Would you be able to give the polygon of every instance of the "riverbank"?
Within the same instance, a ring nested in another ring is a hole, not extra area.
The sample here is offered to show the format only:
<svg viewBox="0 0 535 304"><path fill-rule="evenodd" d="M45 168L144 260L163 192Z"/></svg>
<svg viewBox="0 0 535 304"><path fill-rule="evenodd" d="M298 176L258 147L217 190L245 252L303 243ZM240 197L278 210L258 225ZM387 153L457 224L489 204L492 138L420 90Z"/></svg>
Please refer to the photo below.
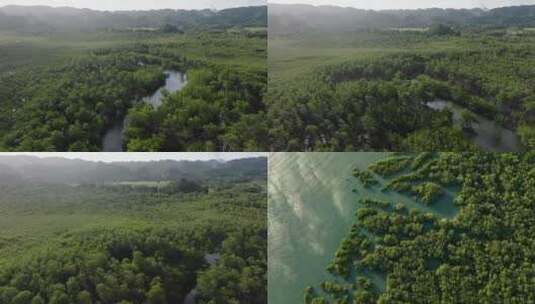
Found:
<svg viewBox="0 0 535 304"><path fill-rule="evenodd" d="M150 96L144 98L140 101L152 105L156 109L162 105L164 94L164 92L173 93L181 90L187 83L187 78L186 73L176 71L166 70L164 72L166 76L165 84ZM123 120L118 122L110 129L106 133L103 138L103 152L123 152L123 131L125 122L123 117Z"/></svg>

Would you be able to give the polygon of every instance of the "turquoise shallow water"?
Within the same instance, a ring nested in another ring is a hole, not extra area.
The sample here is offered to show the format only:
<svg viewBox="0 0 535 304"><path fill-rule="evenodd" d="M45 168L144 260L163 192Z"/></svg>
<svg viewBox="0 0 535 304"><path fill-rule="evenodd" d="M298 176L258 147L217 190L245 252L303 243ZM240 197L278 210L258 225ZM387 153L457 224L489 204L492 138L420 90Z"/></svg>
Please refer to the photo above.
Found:
<svg viewBox="0 0 535 304"><path fill-rule="evenodd" d="M452 205L453 195L452 189L430 209L399 193L381 192L379 187L371 189L364 189L351 174L354 165L362 169L367 168L369 164L386 157L389 153L275 153L270 156L269 171L269 202L268 213L269 217L268 260L269 269L268 278L268 299L270 304L302 303L304 289L308 286L318 286L322 281L334 279L325 269L331 260L342 239L347 236L354 219L358 198L368 197L395 202L402 202L409 208L416 208L450 218L456 215L457 209ZM372 280L380 288L384 288L384 279L379 275L373 275Z"/></svg>

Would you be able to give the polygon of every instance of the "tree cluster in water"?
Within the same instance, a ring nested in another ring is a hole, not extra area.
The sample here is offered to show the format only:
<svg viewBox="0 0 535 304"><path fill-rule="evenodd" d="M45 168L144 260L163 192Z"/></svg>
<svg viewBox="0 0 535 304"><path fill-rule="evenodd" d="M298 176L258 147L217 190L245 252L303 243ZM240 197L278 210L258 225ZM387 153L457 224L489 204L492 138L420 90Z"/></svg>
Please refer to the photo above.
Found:
<svg viewBox="0 0 535 304"><path fill-rule="evenodd" d="M533 206L535 177L534 173L535 159L533 154L449 153L410 155L412 162L410 172L401 172L398 178L415 185L421 185L425 196L433 196L434 189L456 185L461 186L453 202L460 209L454 218L446 218L434 213L427 213L414 209L409 209L402 203L387 202L366 198L361 200L350 233L342 242L327 270L337 278L305 290L304 303L485 303L489 302L510 303L528 303L535 300L533 293L535 268L532 262L535 257L532 219L535 215ZM372 272L386 279L384 289L369 277ZM395 157L396 162L404 162L405 158Z"/></svg>

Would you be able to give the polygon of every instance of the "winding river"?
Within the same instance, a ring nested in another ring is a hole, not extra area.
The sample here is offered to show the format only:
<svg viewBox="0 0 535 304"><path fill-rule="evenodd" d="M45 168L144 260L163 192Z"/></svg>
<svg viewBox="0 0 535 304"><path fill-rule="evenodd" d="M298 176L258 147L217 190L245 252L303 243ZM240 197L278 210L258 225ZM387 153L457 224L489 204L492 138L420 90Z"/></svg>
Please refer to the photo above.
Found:
<svg viewBox="0 0 535 304"><path fill-rule="evenodd" d="M523 150L518 137L514 131L505 128L497 123L477 114L472 112L476 118L478 122L473 124L474 133L471 137L471 140L480 147L486 151L495 152L519 152ZM446 108L452 110L454 123L457 125L461 125L461 118L460 113L464 108L449 101L437 100L436 101L428 102L427 106L435 110L442 110Z"/></svg>
<svg viewBox="0 0 535 304"><path fill-rule="evenodd" d="M178 71L165 71L166 78L165 85L158 89L153 95L143 98L142 102L150 104L156 109L162 105L163 95L164 90L172 93L181 90L187 83L186 74ZM106 133L103 139L103 152L123 152L123 138L124 120L118 122L110 129Z"/></svg>
<svg viewBox="0 0 535 304"><path fill-rule="evenodd" d="M197 291L195 287L189 294L188 294L184 300L183 304L194 304L196 303L195 299L197 295ZM216 253L217 254L206 254L204 257L205 261L210 265L213 265L219 260L220 256L220 255Z"/></svg>

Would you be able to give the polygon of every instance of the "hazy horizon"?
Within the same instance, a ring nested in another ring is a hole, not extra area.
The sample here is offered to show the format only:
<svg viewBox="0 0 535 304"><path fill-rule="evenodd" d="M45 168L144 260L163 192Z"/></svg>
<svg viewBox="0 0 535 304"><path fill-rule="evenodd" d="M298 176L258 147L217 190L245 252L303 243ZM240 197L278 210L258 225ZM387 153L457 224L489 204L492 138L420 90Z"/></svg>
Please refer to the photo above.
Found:
<svg viewBox="0 0 535 304"><path fill-rule="evenodd" d="M45 152L0 152L0 157L7 156L35 156L41 158L54 158L77 159L88 161L112 163L113 162L142 162L168 160L182 161L184 160L193 161L202 160L200 161L219 160L228 161L238 159L258 157L266 157L268 153L253 153L241 152L233 153L201 152L185 152L153 153L116 153L112 152L106 153L97 153L85 152L81 153Z"/></svg>
<svg viewBox="0 0 535 304"><path fill-rule="evenodd" d="M535 5L535 0L378 0L374 1L352 0L270 0L269 4L306 4L318 6L329 5L343 7L351 7L361 9L378 10L401 9L415 9L438 8L468 9L475 8L491 9L501 7L524 5Z"/></svg>
<svg viewBox="0 0 535 304"><path fill-rule="evenodd" d="M0 0L0 7L11 5L34 6L68 7L79 8L86 8L94 10L109 11L134 10L180 9L193 10L208 9L214 9L219 10L229 8L249 6L267 5L267 0L198 0L194 1L188 0L127 0L119 1L97 0Z"/></svg>

